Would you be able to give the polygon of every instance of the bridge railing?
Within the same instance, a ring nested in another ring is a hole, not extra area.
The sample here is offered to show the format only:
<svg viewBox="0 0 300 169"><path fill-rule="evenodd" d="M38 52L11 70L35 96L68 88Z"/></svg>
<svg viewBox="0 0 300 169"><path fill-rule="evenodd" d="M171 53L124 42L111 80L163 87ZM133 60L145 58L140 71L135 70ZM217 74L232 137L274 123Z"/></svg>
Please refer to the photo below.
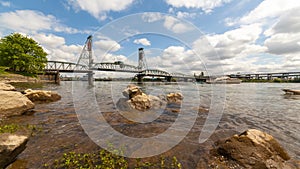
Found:
<svg viewBox="0 0 300 169"><path fill-rule="evenodd" d="M66 71L83 70L88 70L88 67L86 65L82 65L74 63L69 62L55 61L48 61L45 67L45 70L57 70Z"/></svg>

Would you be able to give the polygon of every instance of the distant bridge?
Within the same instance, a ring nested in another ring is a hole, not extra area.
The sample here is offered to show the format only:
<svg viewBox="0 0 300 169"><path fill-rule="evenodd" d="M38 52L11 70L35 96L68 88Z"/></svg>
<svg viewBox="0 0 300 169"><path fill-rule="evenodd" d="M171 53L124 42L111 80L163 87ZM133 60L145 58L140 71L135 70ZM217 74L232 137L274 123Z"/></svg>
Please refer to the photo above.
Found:
<svg viewBox="0 0 300 169"><path fill-rule="evenodd" d="M255 73L239 74L233 74L227 75L232 78L249 79L265 79L270 80L274 78L286 79L293 78L300 78L300 72L277 72L273 73Z"/></svg>
<svg viewBox="0 0 300 169"><path fill-rule="evenodd" d="M192 79L195 77L193 76L189 76L184 74L178 73L169 73L165 71L157 69L148 69L142 70L135 66L122 63L118 62L110 63L111 62L98 63L94 63L91 69L89 69L87 65L78 64L70 62L54 61L48 61L46 66L44 70L49 72L50 71L56 71L70 73L89 73L95 71L106 71L121 72L136 73L138 77L139 76L142 77L149 76L156 77L175 78Z"/></svg>
<svg viewBox="0 0 300 169"><path fill-rule="evenodd" d="M49 72L57 72L59 75L59 72L88 73L88 78L89 84L92 85L94 71L107 71L122 72L135 73L138 78L138 81L142 81L143 77L147 76L158 77L163 77L167 79L165 80L171 81L172 78L181 78L186 81L189 79L195 79L195 77L186 75L179 73L169 73L165 71L157 69L148 69L146 65L143 48L139 48L139 53L138 58L139 56L138 66L129 65L122 62L121 61L113 62L93 63L92 48L92 36L89 36L87 39L77 63L66 62L58 61L48 61L44 71Z"/></svg>

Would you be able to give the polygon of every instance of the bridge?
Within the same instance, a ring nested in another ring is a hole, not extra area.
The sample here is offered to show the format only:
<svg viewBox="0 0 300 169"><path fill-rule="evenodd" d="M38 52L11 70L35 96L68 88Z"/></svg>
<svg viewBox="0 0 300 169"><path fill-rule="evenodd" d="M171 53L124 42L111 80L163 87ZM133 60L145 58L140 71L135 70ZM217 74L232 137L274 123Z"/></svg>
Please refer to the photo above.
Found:
<svg viewBox="0 0 300 169"><path fill-rule="evenodd" d="M233 74L227 75L232 78L249 79L265 79L270 80L274 78L286 79L293 78L300 78L300 72L277 72L273 73L254 73L238 74Z"/></svg>
<svg viewBox="0 0 300 169"><path fill-rule="evenodd" d="M107 71L120 72L135 73L137 78L139 82L142 82L142 79L147 76L158 77L164 77L167 81L171 81L172 78L180 78L186 81L189 79L195 79L195 77L179 73L170 73L162 70L156 69L148 69L145 59L143 48L139 48L138 55L139 59L138 60L138 66L129 65L120 61L112 62L93 63L92 46L92 36L89 36L86 41L79 58L77 63L68 62L54 61L48 61L46 65L44 70L49 73L49 72L53 72L57 75L59 72L76 73L87 73L88 77L89 85L92 85L93 81L93 77L94 71Z"/></svg>

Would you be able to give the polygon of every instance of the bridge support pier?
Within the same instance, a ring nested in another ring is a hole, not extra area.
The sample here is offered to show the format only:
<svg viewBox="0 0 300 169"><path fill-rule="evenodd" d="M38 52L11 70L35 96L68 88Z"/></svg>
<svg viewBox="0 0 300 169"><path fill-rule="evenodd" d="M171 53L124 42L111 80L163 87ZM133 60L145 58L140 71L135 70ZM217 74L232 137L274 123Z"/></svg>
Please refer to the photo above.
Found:
<svg viewBox="0 0 300 169"><path fill-rule="evenodd" d="M171 76L167 76L166 79L168 82L171 82L172 78Z"/></svg>
<svg viewBox="0 0 300 169"><path fill-rule="evenodd" d="M138 84L142 84L143 82L143 76L139 75L137 75L137 80Z"/></svg>
<svg viewBox="0 0 300 169"><path fill-rule="evenodd" d="M93 86L94 85L93 82L93 72L92 71L88 73L88 82L89 86Z"/></svg>

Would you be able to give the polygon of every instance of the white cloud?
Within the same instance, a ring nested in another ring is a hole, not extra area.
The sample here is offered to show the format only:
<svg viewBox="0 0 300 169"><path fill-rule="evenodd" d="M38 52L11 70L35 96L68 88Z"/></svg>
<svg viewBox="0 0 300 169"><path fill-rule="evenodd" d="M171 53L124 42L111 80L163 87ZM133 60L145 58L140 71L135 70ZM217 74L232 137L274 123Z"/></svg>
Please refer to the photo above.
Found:
<svg viewBox="0 0 300 169"><path fill-rule="evenodd" d="M300 4L298 0L284 0L286 1L278 0L266 0L261 3L253 10L248 14L241 18L239 22L243 24L255 23L260 22L266 22L270 20L271 19L276 18L283 15L288 11L298 7L300 6Z"/></svg>
<svg viewBox="0 0 300 169"><path fill-rule="evenodd" d="M178 11L176 15L177 15L177 17L181 19L188 18L194 18L196 15L196 13L183 12L179 11Z"/></svg>
<svg viewBox="0 0 300 169"><path fill-rule="evenodd" d="M101 40L96 40L94 43L94 44L93 48L96 49L98 49L106 53L109 52L113 52L117 51L121 48L120 43L119 45L116 41L108 39L99 39Z"/></svg>
<svg viewBox="0 0 300 169"><path fill-rule="evenodd" d="M300 30L299 33L294 34L284 33L279 33L274 35L267 39L264 43L265 46L268 47L268 52L274 54L280 55L289 54L300 54L300 48L299 44L300 40Z"/></svg>
<svg viewBox="0 0 300 169"><path fill-rule="evenodd" d="M223 5L223 4L231 2L231 0L166 0L166 4L167 3L172 6L178 8L182 7L189 8L200 8L206 13L210 13L215 8Z"/></svg>
<svg viewBox="0 0 300 169"><path fill-rule="evenodd" d="M47 55L48 60L57 61L61 61L72 62L76 63L81 51L83 47L82 45L68 45L65 43L65 39L62 37L51 34L46 35L48 34L38 33L40 34L34 34L30 36L35 40L41 45L48 55L48 57Z"/></svg>
<svg viewBox="0 0 300 169"><path fill-rule="evenodd" d="M300 31L300 7L287 12L278 18L278 21L270 28L263 33L267 36L270 36L275 34L278 33L291 33L289 34L295 33L299 33Z"/></svg>
<svg viewBox="0 0 300 169"><path fill-rule="evenodd" d="M161 13L155 12L146 12L142 14L142 20L149 23L155 22L160 20L164 19L164 17Z"/></svg>
<svg viewBox="0 0 300 169"><path fill-rule="evenodd" d="M204 69L201 61L196 55L193 50L187 49L185 47L179 46L170 46L165 49L164 49L155 57L147 57L147 63L149 68L154 69L159 69L164 70L168 72L175 73L181 73L179 72L190 75L194 74L192 72L196 70L197 71L203 70ZM149 53L149 50L144 52Z"/></svg>
<svg viewBox="0 0 300 169"><path fill-rule="evenodd" d="M52 15L44 15L42 12L30 10L18 10L13 12L0 13L0 29L10 30L27 33L35 33L39 31L48 30L53 30L57 32L74 33L80 32L76 29L65 26L61 24L59 20L58 20Z"/></svg>
<svg viewBox="0 0 300 169"><path fill-rule="evenodd" d="M166 16L165 19L164 23L164 27L165 27L170 30L174 32L175 33L183 33L187 32L192 29L186 24L175 18L171 16Z"/></svg>
<svg viewBox="0 0 300 169"><path fill-rule="evenodd" d="M107 18L106 12L113 11L120 11L124 10L130 6L134 1L135 0L108 0L110 1L98 0L89 1L83 0L68 0L68 3L73 6L74 9L75 7L75 10L81 10L86 11L96 18L100 20L103 20Z"/></svg>
<svg viewBox="0 0 300 169"><path fill-rule="evenodd" d="M8 1L0 1L0 5L6 7L10 7L11 5L12 4Z"/></svg>
<svg viewBox="0 0 300 169"><path fill-rule="evenodd" d="M36 34L35 36L34 34L34 39L41 44L42 44L48 48L55 48L59 47L63 45L65 45L65 39L62 37L56 36L52 34L47 35L45 34Z"/></svg>
<svg viewBox="0 0 300 169"><path fill-rule="evenodd" d="M261 27L256 24L252 24L254 25L243 26L237 29L231 30L226 32L222 34L208 35L203 40L203 37L194 42L193 47L195 50L207 56L207 60L223 59L227 59L235 57L247 56L249 54L260 53L266 51L266 48L255 44L256 41L259 37L262 31ZM212 47L218 54L220 58L217 57L215 52L214 52L206 46L208 45L207 40ZM205 48L209 49L208 52Z"/></svg>
<svg viewBox="0 0 300 169"><path fill-rule="evenodd" d="M250 44L243 43L247 50L242 50L242 55L241 59L246 57L250 55L255 55L260 52L264 52L257 63L264 63L258 65L249 63L249 67L257 72L264 71L285 71L299 69L300 64L299 60L294 58L299 58L300 50L300 22L299 24L300 16L300 3L296 0L289 0L285 1L277 0L266 0L261 2L257 7L245 15L239 18L226 18L225 21L228 26L238 26L243 27L246 25L260 25L262 30L263 34L260 34L259 41L263 46L257 44L249 41ZM281 60L275 63L272 59L266 60L270 54L273 58L273 59L280 56ZM242 45L238 45L236 49L241 49ZM237 64L243 65L242 62L237 62ZM250 29L249 32L254 31ZM220 53L219 49L216 50Z"/></svg>
<svg viewBox="0 0 300 169"><path fill-rule="evenodd" d="M149 40L145 38L140 38L142 39L136 39L132 42L136 44L141 44L145 46L150 46L151 44Z"/></svg>

